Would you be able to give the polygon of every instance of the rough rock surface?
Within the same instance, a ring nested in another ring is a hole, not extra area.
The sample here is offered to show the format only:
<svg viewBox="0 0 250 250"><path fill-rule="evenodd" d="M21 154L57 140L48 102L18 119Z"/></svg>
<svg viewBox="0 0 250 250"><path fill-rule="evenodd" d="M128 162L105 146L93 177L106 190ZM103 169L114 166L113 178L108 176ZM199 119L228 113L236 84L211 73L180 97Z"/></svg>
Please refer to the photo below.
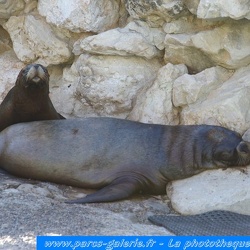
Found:
<svg viewBox="0 0 250 250"><path fill-rule="evenodd" d="M153 225L146 219L151 215L155 214L170 213L169 208L165 202L166 196L142 196L134 197L133 199L111 203L81 205L77 204L70 205L63 202L66 200L82 196L84 192L88 194L88 190L74 188L61 185L21 179L8 175L4 172L0 172L0 196L1 200L0 207L2 216L0 218L0 249L17 249L24 250L35 249L37 235L173 235L165 229Z"/></svg>
<svg viewBox="0 0 250 250"><path fill-rule="evenodd" d="M250 20L250 16L249 1L247 0L240 1L236 0L227 1L227 0L212 1L206 0L201 0L199 3L197 10L197 16L200 18L207 19L218 18L222 18L229 17L236 20L245 18Z"/></svg>
<svg viewBox="0 0 250 250"><path fill-rule="evenodd" d="M183 63L188 67L189 71L189 73L197 73L202 71L213 66L215 66L215 64L202 50L196 49L192 42L192 35L188 34L167 34L165 38L165 52L164 59L166 63L170 62L174 64L179 64Z"/></svg>
<svg viewBox="0 0 250 250"><path fill-rule="evenodd" d="M216 67L209 68L195 75L185 74L179 77L174 81L173 86L173 103L175 107L179 107L192 104L198 101L205 100L210 93L217 88L234 73L218 66Z"/></svg>
<svg viewBox="0 0 250 250"><path fill-rule="evenodd" d="M39 0L38 3L38 10L41 15L46 17L47 22L52 23L58 26L64 27L74 32L82 32L86 31L97 32L101 32L116 26L119 18L119 1L113 0L73 0L69 1L51 0L49 4L47 0Z"/></svg>
<svg viewBox="0 0 250 250"><path fill-rule="evenodd" d="M0 65L1 63L0 71L0 75L2 76L0 79L0 90L1 96L0 100L2 101L10 89L14 86L17 76L20 71L24 66L24 64L23 63L19 61L14 52L10 50L5 52L0 55Z"/></svg>
<svg viewBox="0 0 250 250"><path fill-rule="evenodd" d="M152 26L159 26L163 24L164 22L172 20L174 18L178 18L181 14L184 9L184 6L182 1L178 0L165 0L161 1L153 0L146 1L142 0L125 0L126 4L126 7L129 13L133 18L138 19L144 19Z"/></svg>
<svg viewBox="0 0 250 250"><path fill-rule="evenodd" d="M24 1L22 0L11 0L9 1L1 1L0 6L0 18L3 19L7 19L12 15L18 14L18 13L24 9L25 5Z"/></svg>
<svg viewBox="0 0 250 250"><path fill-rule="evenodd" d="M7 51L12 50L12 42L10 37L7 31L1 26L0 27L0 54L1 54Z"/></svg>
<svg viewBox="0 0 250 250"><path fill-rule="evenodd" d="M165 23L163 26L164 31L168 34L190 34L195 33L206 30L210 30L225 23L225 21L221 20L222 21L208 20L199 19L195 16L191 15L187 15L173 20L170 22Z"/></svg>
<svg viewBox="0 0 250 250"><path fill-rule="evenodd" d="M245 107L249 107L250 103L249 97L250 93L250 85L249 80L250 74L249 72L250 66L246 67L238 70L226 81L218 88L213 91L211 91L206 100L192 104L184 108L181 113L181 119L183 124L214 124L224 126L237 131L241 133L245 132L250 126L250 111Z"/></svg>
<svg viewBox="0 0 250 250"><path fill-rule="evenodd" d="M74 98L74 102L71 101L71 110L69 114L82 117L87 114L104 115L113 115L125 118L131 110L136 97L139 91L145 86L149 86L161 66L160 62L156 59L148 61L140 57L128 57L81 54L71 68L71 70L64 74L66 78L63 79L66 85L59 86L56 91L59 92L58 97L62 98L63 93L67 96L63 99L67 103L67 98ZM67 110L62 106L59 111L64 113L69 111L69 107L66 105ZM75 79L77 74L77 82ZM69 79L73 82L71 84Z"/></svg>
<svg viewBox="0 0 250 250"><path fill-rule="evenodd" d="M150 59L162 56L161 50L163 50L164 46L163 42L164 42L165 33L159 29L151 28L144 22L130 22L126 27L122 28L118 28L106 31L97 35L88 37L80 40L75 43L73 52L77 55L79 55L84 52L93 53L93 54L112 55L129 56L133 55L143 57Z"/></svg>
<svg viewBox="0 0 250 250"><path fill-rule="evenodd" d="M34 62L43 64L47 66L51 64L58 64L66 62L70 59L71 55L71 51L69 49L67 44L56 36L52 31L49 25L45 23L38 17L31 15L26 15L28 16L11 17L5 25L5 27L10 34L13 44L13 48L18 58L25 63L29 63Z"/></svg>
<svg viewBox="0 0 250 250"><path fill-rule="evenodd" d="M179 123L178 116L178 111L173 107L172 102L172 86L175 79L184 74L187 73L187 69L185 65L178 65L168 64L162 67L158 72L158 74L152 86L143 90L138 97L134 108L130 114L128 119L149 123L168 124L175 125Z"/></svg>
<svg viewBox="0 0 250 250"><path fill-rule="evenodd" d="M249 21L242 21L236 22L230 22L211 30L207 30L192 34L168 34L165 39L165 62L184 63L189 67L192 72L199 72L211 66L219 65L229 69L236 69L248 65L250 62L250 55L249 57L250 46L248 42L250 38L250 28Z"/></svg>

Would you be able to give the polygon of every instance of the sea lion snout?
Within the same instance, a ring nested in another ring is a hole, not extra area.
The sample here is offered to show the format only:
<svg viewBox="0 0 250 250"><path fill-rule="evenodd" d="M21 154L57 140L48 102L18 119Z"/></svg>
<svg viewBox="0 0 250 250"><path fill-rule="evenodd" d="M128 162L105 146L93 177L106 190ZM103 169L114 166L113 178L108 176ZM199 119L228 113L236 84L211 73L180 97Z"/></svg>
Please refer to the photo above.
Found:
<svg viewBox="0 0 250 250"><path fill-rule="evenodd" d="M47 82L49 77L49 75L47 69L42 66L43 65L37 64L32 64L26 67L28 68L26 69L24 74L26 74L26 83L28 83L24 86L27 87L31 84L39 85L43 82Z"/></svg>
<svg viewBox="0 0 250 250"><path fill-rule="evenodd" d="M238 153L239 161L242 165L246 165L250 164L250 143L245 141L241 141L238 145L236 149Z"/></svg>
<svg viewBox="0 0 250 250"><path fill-rule="evenodd" d="M242 141L242 143L241 141L237 147L237 152L240 154L245 154L249 155L250 158L250 143L245 141Z"/></svg>

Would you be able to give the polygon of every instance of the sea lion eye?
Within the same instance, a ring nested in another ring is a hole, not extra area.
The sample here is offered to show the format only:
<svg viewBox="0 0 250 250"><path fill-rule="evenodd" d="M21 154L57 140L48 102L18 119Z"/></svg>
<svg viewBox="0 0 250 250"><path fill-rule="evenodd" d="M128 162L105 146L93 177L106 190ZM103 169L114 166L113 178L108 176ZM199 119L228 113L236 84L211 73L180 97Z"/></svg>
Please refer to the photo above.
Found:
<svg viewBox="0 0 250 250"><path fill-rule="evenodd" d="M220 151L222 152L218 152L215 154L215 158L220 161L225 161L230 160L231 156L232 156L230 152L224 151Z"/></svg>
<svg viewBox="0 0 250 250"><path fill-rule="evenodd" d="M237 149L239 153L242 153L249 154L250 152L249 148L247 143L243 142L242 142L238 145Z"/></svg>
<svg viewBox="0 0 250 250"><path fill-rule="evenodd" d="M228 160L231 156L232 155L228 152L223 152L220 154L220 158L223 160Z"/></svg>

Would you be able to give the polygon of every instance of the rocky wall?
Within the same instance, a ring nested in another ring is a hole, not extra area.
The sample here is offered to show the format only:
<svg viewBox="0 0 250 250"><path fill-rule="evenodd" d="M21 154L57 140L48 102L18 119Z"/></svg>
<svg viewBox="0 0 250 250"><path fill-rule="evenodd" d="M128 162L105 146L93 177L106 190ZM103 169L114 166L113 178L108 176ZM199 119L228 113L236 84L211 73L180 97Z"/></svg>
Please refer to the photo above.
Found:
<svg viewBox="0 0 250 250"><path fill-rule="evenodd" d="M51 76L50 89L51 98L58 112L69 118L89 116L112 116L153 123L172 124L212 124L221 125L243 133L250 127L250 9L248 0L141 0L37 0L9 0L0 2L0 101L13 85L19 71L25 64L40 63L48 67Z"/></svg>

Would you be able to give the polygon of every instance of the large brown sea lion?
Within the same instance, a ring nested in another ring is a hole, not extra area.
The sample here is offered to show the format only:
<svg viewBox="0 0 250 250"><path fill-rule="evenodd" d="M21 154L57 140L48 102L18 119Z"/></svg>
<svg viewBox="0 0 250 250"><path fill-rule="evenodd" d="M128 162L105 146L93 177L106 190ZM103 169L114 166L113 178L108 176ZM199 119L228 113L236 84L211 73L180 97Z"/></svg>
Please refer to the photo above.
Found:
<svg viewBox="0 0 250 250"><path fill-rule="evenodd" d="M83 198L70 202L84 203L113 201L127 198L136 192L143 192L151 194L161 194L165 193L166 184L170 181L189 177L205 170L223 167L244 166L250 163L250 143L243 141L239 134L223 127L206 125L174 126L168 126L142 123L119 119L99 117L101 118L86 118L82 120L63 120L32 122L12 125L0 133L0 166L10 173L18 176L86 188L100 189L98 191Z"/></svg>
<svg viewBox="0 0 250 250"><path fill-rule="evenodd" d="M8 93L3 101L0 106L0 131L9 126L13 124L32 121L47 120L64 119L64 117L57 113L49 97L49 74L46 68L39 64L30 64L23 68L20 72L17 78L15 85Z"/></svg>

